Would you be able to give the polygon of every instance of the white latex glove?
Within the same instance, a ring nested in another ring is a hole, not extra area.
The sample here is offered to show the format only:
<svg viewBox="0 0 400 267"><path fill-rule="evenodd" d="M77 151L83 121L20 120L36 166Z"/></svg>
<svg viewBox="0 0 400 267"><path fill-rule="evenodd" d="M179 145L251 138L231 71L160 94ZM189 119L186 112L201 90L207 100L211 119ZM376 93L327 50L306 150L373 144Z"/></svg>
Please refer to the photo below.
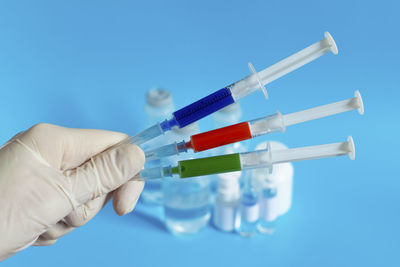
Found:
<svg viewBox="0 0 400 267"><path fill-rule="evenodd" d="M144 153L136 145L126 144L110 150L106 149L125 138L126 134L99 130L70 129L48 124L38 124L28 130L13 137L10 141L0 148L0 261L31 245L51 245L60 237L70 232L76 227L83 225L95 216L113 195L113 207L120 216L132 211L145 184L141 181L128 181L143 168L144 160Z"/></svg>

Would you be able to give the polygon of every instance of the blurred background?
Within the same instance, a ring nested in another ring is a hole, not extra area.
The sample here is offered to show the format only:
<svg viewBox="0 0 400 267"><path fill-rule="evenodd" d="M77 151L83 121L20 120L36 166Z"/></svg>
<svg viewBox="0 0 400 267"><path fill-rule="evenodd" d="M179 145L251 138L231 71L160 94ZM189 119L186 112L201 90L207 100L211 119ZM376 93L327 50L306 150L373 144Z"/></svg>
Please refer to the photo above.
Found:
<svg viewBox="0 0 400 267"><path fill-rule="evenodd" d="M365 116L352 112L290 127L285 134L277 133L262 137L248 145L251 150L261 141L276 140L293 147L344 141L350 134L354 137L356 148L356 161L344 157L294 163L293 200L291 209L280 219L274 235L257 235L252 238L244 238L237 234L219 231L211 223L195 235L175 236L170 234L165 226L159 207L140 202L134 212L122 217L115 215L109 204L91 222L62 238L52 247L31 247L3 262L1 266L69 266L74 265L189 266L399 266L400 213L399 174L396 169L399 165L398 152L400 148L399 133L399 60L398 12L400 5L397 1L189 1L21 1L2 0L0 4L0 143L4 143L17 133L39 122L52 123L68 127L104 129L134 134L147 126L145 93L152 88L159 87L170 90L176 108L182 107L249 74L247 63L252 62L255 68L260 70L323 38L324 30L331 33L339 48L339 55L329 54L267 85L270 97L267 102L260 91L240 100L243 121L273 113L278 109L284 114L353 97L354 90L360 90L365 104ZM200 131L214 128L212 117L199 121Z"/></svg>

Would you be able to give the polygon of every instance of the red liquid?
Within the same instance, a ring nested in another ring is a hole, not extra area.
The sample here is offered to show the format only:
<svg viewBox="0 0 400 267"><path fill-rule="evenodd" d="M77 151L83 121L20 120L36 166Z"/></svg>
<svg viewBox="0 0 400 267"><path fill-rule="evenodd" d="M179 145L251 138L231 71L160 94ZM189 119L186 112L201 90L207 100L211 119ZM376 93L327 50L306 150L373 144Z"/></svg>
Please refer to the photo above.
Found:
<svg viewBox="0 0 400 267"><path fill-rule="evenodd" d="M198 152L221 146L245 140L252 138L248 122L241 122L243 123L236 124L206 132L198 134L191 136L191 141L186 143L187 148L193 148L194 152Z"/></svg>

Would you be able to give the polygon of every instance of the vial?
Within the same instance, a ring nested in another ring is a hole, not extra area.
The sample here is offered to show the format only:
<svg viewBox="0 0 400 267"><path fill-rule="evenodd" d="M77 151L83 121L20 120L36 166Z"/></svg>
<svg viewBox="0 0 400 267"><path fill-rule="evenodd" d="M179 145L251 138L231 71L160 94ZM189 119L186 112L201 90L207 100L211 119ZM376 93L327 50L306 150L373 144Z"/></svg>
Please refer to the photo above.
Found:
<svg viewBox="0 0 400 267"><path fill-rule="evenodd" d="M188 179L182 179L169 177L164 179L163 180L164 206L165 223L168 230L175 235L190 234L196 233L205 227L208 223L211 216L210 195L209 179L206 177L196 177ZM197 123L193 123L183 128L173 128L169 136L170 142L177 141L181 141L186 139L191 135L199 132L199 128ZM169 165L177 164L175 162L183 158L187 159L193 157L193 153L187 153L181 156L174 156L169 158L170 161Z"/></svg>
<svg viewBox="0 0 400 267"><path fill-rule="evenodd" d="M215 227L219 230L227 232L231 232L234 231L237 225L238 206L240 197L240 190L239 179L241 175L241 171L221 174L217 175L218 179L217 195L216 197L213 218L213 222Z"/></svg>
<svg viewBox="0 0 400 267"><path fill-rule="evenodd" d="M245 175L245 179L244 186L241 197L239 209L240 215L240 223L238 226L237 231L241 236L248 237L254 236L257 232L257 226L259 219L260 213L259 215L260 210L259 203L259 194L257 189L253 182L253 171L247 171Z"/></svg>
<svg viewBox="0 0 400 267"><path fill-rule="evenodd" d="M155 88L148 91L146 95L146 102L145 111L147 118L147 125L151 126L171 116L171 115L174 110L174 106L172 96L168 90L159 88ZM141 199L144 203L149 204L158 205L162 205L163 199L162 182L159 180L146 181L144 189L141 195ZM147 150L152 147L164 145L167 141L165 134L164 136L160 136L142 145L143 150ZM161 166L164 162L163 158L147 162L146 161L145 167L148 168Z"/></svg>
<svg viewBox="0 0 400 267"><path fill-rule="evenodd" d="M239 171L237 172L225 173L212 176L212 182L211 186L214 199L215 199L215 203L213 215L213 225L219 230L227 232L232 232L237 228L239 221L238 210L240 199L240 179L243 172ZM238 123L242 115L242 111L239 102L235 102L213 114L212 116L215 128L219 128ZM211 156L235 153L246 151L246 147L244 142L231 144L213 149Z"/></svg>
<svg viewBox="0 0 400 267"><path fill-rule="evenodd" d="M290 163L283 163L279 164L272 165L272 173L267 169L262 168L253 170L254 174L254 181L260 189L259 199L260 211L260 217L257 228L260 233L267 234L272 234L275 232L277 225L277 219L284 214L290 209L292 201L293 170L293 165ZM270 144L271 150L283 149L287 149L287 146L278 142L271 141ZM263 149L267 147L266 142L263 142L256 147L256 149Z"/></svg>
<svg viewBox="0 0 400 267"><path fill-rule="evenodd" d="M263 188L261 192L260 203L260 215L261 219L258 225L257 224L257 228L261 233L268 234L272 234L275 232L276 224L276 220L278 217L278 205L277 190L272 184L271 187L267 187Z"/></svg>

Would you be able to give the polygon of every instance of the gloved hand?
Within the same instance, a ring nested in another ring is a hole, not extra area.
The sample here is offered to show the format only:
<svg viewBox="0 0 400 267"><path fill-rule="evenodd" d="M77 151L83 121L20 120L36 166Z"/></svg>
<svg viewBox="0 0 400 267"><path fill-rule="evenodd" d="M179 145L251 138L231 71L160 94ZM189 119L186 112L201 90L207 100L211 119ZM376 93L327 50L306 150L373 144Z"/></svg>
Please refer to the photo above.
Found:
<svg viewBox="0 0 400 267"><path fill-rule="evenodd" d="M114 209L120 216L132 211L145 184L141 181L128 181L143 168L144 161L144 154L136 145L126 144L107 150L111 146L127 136L121 133L97 130L70 129L48 124L38 124L26 131L17 135L0 148L0 261L31 245L51 245L60 237L70 232L76 227L83 225L95 216L112 196Z"/></svg>

